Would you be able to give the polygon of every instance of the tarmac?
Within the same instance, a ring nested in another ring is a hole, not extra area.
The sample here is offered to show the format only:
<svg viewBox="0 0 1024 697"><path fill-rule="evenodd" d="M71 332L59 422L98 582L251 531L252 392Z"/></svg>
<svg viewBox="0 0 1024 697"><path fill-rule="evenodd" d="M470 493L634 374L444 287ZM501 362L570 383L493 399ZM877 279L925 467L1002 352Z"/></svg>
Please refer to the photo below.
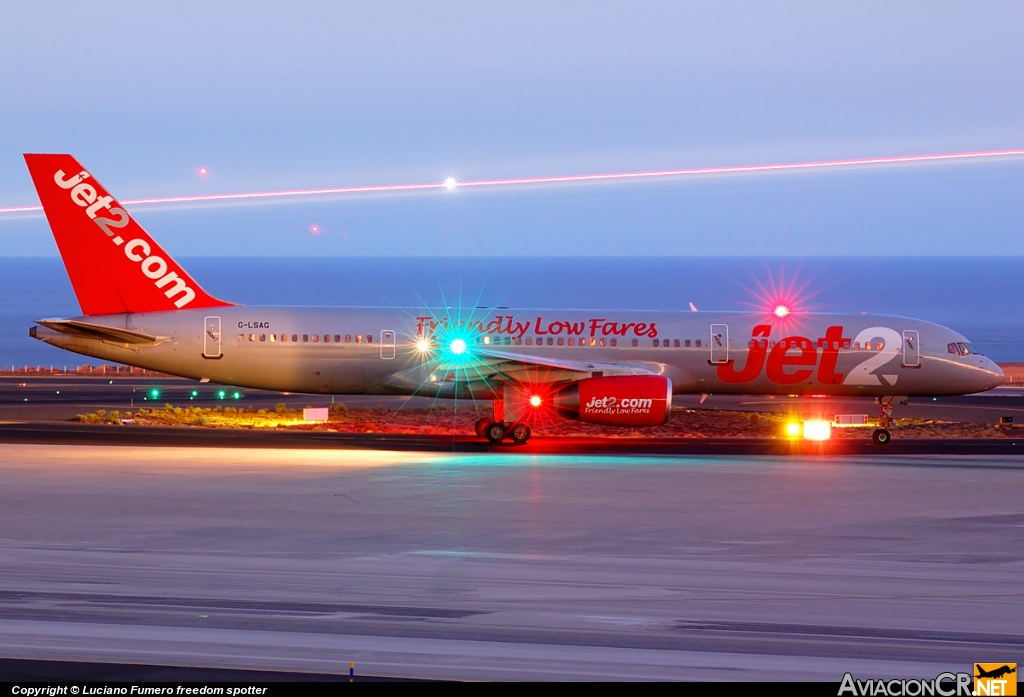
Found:
<svg viewBox="0 0 1024 697"><path fill-rule="evenodd" d="M346 679L350 660L361 675L445 679L605 679L840 680L846 670L858 678L933 677L943 671L969 670L974 661L1018 661L1023 647L1024 455L920 455L875 450L873 455L657 455L546 454L515 449L470 453L318 447L169 447L153 444L13 443L0 446L0 655L13 659L83 662L132 676L144 667L281 671Z"/></svg>

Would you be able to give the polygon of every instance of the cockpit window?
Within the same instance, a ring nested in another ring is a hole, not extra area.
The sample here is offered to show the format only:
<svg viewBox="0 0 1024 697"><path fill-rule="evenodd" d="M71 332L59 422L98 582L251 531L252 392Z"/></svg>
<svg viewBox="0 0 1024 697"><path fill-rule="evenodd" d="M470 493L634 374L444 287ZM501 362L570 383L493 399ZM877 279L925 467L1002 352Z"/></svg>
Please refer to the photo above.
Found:
<svg viewBox="0 0 1024 697"><path fill-rule="evenodd" d="M948 344L948 352L955 355L964 356L971 354L982 355L972 344L963 342L957 342Z"/></svg>

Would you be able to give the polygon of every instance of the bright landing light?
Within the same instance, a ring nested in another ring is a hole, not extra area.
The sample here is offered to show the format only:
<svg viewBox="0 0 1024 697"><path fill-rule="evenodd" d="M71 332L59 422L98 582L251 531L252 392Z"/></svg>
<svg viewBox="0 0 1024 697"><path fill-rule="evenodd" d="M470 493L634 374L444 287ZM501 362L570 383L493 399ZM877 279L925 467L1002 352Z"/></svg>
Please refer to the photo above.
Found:
<svg viewBox="0 0 1024 697"><path fill-rule="evenodd" d="M419 338L416 343L416 349L421 352L425 352L429 350L430 346L430 342L425 338Z"/></svg>
<svg viewBox="0 0 1024 697"><path fill-rule="evenodd" d="M818 440L818 441L830 439L831 435L831 423L828 421L805 421L803 424L803 437L808 440Z"/></svg>
<svg viewBox="0 0 1024 697"><path fill-rule="evenodd" d="M789 308L785 305L780 304L774 309L774 313L778 318L782 318L787 316L790 312Z"/></svg>
<svg viewBox="0 0 1024 697"><path fill-rule="evenodd" d="M541 396L534 395L530 397L529 403L532 407L537 408L541 406L542 402Z"/></svg>
<svg viewBox="0 0 1024 697"><path fill-rule="evenodd" d="M462 339L456 339L451 342L450 349L452 354L459 355L465 353L467 346L466 342Z"/></svg>
<svg viewBox="0 0 1024 697"><path fill-rule="evenodd" d="M454 177L448 177L444 180L443 184L445 191L450 192L454 192L458 187L458 180Z"/></svg>

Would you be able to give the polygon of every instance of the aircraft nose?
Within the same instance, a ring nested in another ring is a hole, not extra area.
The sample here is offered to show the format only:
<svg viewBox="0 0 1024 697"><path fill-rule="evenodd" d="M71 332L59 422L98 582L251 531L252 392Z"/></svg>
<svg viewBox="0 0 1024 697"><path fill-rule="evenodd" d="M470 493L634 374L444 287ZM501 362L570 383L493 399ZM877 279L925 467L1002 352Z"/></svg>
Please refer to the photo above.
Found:
<svg viewBox="0 0 1024 697"><path fill-rule="evenodd" d="M993 361L987 357L981 356L980 365L976 375L975 380L978 386L977 389L979 392L989 390L1004 384L1005 376L1003 370Z"/></svg>

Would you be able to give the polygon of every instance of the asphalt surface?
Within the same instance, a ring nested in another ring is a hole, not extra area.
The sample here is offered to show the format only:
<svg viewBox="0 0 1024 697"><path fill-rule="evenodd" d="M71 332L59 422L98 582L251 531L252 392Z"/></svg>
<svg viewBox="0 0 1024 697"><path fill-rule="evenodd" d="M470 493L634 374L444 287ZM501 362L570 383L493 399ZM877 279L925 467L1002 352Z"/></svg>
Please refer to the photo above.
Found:
<svg viewBox="0 0 1024 697"><path fill-rule="evenodd" d="M859 455L869 457L939 454L1015 456L1024 452L1024 431L1020 438L948 439L899 439L898 435L887 445L879 446L871 442L869 430L859 439L835 439L824 442L758 438L641 438L533 437L524 445L518 447L507 440L495 446L476 436L460 436L300 431L280 431L268 429L213 429L198 427L135 427L57 422L0 422L0 443L43 443L66 445L99 445L231 448L282 448L304 450L370 450L445 453L527 455L757 456L762 455L817 456Z"/></svg>
<svg viewBox="0 0 1024 697"><path fill-rule="evenodd" d="M810 679L837 682L847 670L859 678L932 677L944 670L968 670L973 661L1018 661L1024 646L1024 586L1024 457L1015 455L735 456L652 457L536 454L521 452L455 454L374 450L51 444L7 444L0 448L0 656L21 659L345 675L351 660L363 674L404 677L472 679Z"/></svg>

